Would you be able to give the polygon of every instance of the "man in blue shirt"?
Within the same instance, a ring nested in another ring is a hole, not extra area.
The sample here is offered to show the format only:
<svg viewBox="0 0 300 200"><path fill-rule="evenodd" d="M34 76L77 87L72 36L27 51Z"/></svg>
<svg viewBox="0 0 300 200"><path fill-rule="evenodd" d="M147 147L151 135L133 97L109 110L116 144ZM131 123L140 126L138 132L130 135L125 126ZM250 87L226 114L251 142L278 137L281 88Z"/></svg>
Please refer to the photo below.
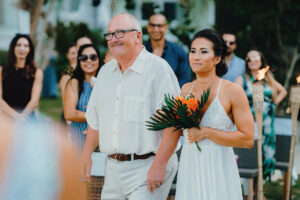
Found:
<svg viewBox="0 0 300 200"><path fill-rule="evenodd" d="M237 77L243 75L245 72L246 67L245 63L246 64L244 60L238 57L234 54L234 52L237 47L235 34L225 32L222 36L228 48L227 50L227 54L225 58L226 63L228 66L228 72L221 78L228 80L232 82L234 82Z"/></svg>
<svg viewBox="0 0 300 200"><path fill-rule="evenodd" d="M180 88L184 84L190 81L191 77L191 73L190 68L188 61L188 56L181 46L170 42L165 39L164 35L168 30L168 26L167 21L165 16L161 14L155 14L150 17L147 27L147 30L150 36L150 40L144 44L146 49L150 52L165 59L172 68L179 82Z"/></svg>

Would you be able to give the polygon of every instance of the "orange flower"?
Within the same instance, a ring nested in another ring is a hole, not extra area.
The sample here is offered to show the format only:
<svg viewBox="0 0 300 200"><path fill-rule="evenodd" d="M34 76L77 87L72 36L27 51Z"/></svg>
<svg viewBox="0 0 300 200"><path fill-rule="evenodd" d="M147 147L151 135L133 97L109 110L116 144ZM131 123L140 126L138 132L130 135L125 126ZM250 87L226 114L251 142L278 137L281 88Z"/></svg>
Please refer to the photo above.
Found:
<svg viewBox="0 0 300 200"><path fill-rule="evenodd" d="M198 106L198 101L194 98L189 98L191 99L187 100L187 106L190 111L195 112L199 105Z"/></svg>
<svg viewBox="0 0 300 200"><path fill-rule="evenodd" d="M183 105L184 104L187 104L187 100L183 97L182 96L178 96L174 99L181 101Z"/></svg>

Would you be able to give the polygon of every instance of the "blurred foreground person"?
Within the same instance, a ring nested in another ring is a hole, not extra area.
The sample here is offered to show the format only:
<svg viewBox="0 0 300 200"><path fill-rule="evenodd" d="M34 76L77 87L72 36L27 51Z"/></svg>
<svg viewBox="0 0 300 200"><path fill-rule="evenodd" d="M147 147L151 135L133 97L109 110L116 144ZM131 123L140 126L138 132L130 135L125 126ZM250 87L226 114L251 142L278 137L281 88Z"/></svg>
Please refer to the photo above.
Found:
<svg viewBox="0 0 300 200"><path fill-rule="evenodd" d="M75 152L68 143L66 135L62 134L64 132L52 124L40 123L36 123L36 121L18 122L12 120L0 114L0 130L1 128L0 140L0 200L14 200L18 199L27 200L84 200L86 196L85 186L80 180L80 171L78 163L78 158Z"/></svg>

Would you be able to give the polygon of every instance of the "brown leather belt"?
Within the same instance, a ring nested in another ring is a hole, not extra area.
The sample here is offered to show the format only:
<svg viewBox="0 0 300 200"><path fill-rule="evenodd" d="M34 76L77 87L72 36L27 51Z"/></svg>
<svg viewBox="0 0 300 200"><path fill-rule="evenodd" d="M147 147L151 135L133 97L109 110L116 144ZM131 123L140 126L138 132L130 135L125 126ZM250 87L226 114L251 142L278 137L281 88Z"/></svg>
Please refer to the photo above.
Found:
<svg viewBox="0 0 300 200"><path fill-rule="evenodd" d="M142 159L146 159L152 156L154 156L156 155L152 152L147 154L141 155L133 154L122 154L116 153L118 154L113 154L109 155L109 157L115 159L119 161L131 161L131 156L133 155L133 160Z"/></svg>

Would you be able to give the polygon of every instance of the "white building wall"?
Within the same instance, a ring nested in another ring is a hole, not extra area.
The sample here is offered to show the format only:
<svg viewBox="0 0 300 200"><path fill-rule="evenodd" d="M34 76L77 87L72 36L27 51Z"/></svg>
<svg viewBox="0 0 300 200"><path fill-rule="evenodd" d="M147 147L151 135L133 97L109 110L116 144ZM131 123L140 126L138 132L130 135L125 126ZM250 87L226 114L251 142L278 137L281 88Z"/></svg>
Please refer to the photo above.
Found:
<svg viewBox="0 0 300 200"><path fill-rule="evenodd" d="M29 13L20 9L16 8L15 3L16 5L16 0L1 0L1 7L0 12L2 12L1 18L0 29L0 49L3 50L8 50L11 39L15 36L16 33L30 33L30 17Z"/></svg>

